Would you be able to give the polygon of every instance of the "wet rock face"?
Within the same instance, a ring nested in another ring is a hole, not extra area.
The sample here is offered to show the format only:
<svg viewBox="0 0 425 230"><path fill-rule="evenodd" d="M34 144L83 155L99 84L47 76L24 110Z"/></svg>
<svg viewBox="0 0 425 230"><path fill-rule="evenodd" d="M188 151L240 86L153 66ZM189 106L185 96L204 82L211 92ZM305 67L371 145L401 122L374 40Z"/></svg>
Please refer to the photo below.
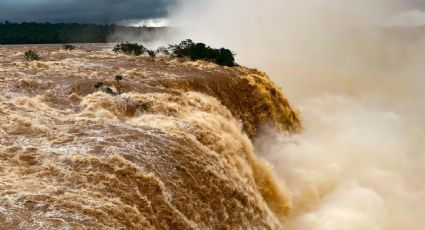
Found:
<svg viewBox="0 0 425 230"><path fill-rule="evenodd" d="M276 86L263 73L242 67L226 68L202 62L192 63L162 58L135 57L113 54L108 47L88 45L73 51L61 51L55 46L42 46L30 47L41 55L41 61L24 62L23 54L29 47L19 46L0 47L0 225L12 229L45 228L49 229L64 228L192 229L217 228L233 229L250 227L272 229L280 228L282 219L290 210L290 202L275 180L271 169L254 154L250 138L255 136L259 127L267 122L287 131L297 131L300 127L300 119ZM101 82L113 90L122 92L118 96L96 91L94 84ZM124 75L124 80L118 82L113 79L116 74Z"/></svg>

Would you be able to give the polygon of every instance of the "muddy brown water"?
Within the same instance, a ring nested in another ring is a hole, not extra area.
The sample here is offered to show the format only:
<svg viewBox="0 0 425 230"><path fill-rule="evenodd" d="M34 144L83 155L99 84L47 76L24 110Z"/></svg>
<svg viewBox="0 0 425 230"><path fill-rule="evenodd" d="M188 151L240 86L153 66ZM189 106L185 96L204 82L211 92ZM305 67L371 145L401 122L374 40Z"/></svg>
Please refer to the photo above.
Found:
<svg viewBox="0 0 425 230"><path fill-rule="evenodd" d="M204 62L192 62L161 57L155 58L126 56L110 52L112 44L77 44L77 51L64 51L57 45L0 46L0 229L244 229L248 228L267 229L279 229L291 206L286 194L280 189L271 169L255 155L251 141L263 124L271 124L284 131L295 132L300 129L300 119L276 85L262 72L244 67L228 68ZM97 92L94 86L98 81L116 91L123 93L118 96ZM26 62L22 54L29 49L37 51L41 57L40 61ZM118 83L113 79L116 74L124 75L124 80Z"/></svg>

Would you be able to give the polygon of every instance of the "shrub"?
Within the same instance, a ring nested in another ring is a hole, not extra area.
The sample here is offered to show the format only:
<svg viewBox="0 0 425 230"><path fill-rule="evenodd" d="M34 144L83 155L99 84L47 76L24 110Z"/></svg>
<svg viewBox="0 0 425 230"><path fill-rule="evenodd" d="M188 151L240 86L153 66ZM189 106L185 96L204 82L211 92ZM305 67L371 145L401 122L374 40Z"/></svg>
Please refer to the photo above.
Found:
<svg viewBox="0 0 425 230"><path fill-rule="evenodd" d="M148 55L151 57L156 57L156 52L152 50L147 50Z"/></svg>
<svg viewBox="0 0 425 230"><path fill-rule="evenodd" d="M235 54L230 50L224 48L216 49L212 48L208 46L203 43L194 43L192 40L188 39L183 41L177 45L169 45L169 49L174 57L184 58L182 57L188 58L193 61L202 60L212 62L222 66L232 67L237 65L234 58Z"/></svg>
<svg viewBox="0 0 425 230"><path fill-rule="evenodd" d="M26 60L28 61L39 60L40 58L40 57L36 52L32 50L29 50L25 52L24 55Z"/></svg>
<svg viewBox="0 0 425 230"><path fill-rule="evenodd" d="M135 43L130 43L126 42L128 43L121 43L116 45L113 49L114 52L117 53L122 53L128 55L132 55L139 56L147 52L149 50L142 45Z"/></svg>
<svg viewBox="0 0 425 230"><path fill-rule="evenodd" d="M148 112L149 108L152 106L152 102L144 102L140 104L139 105L139 106L138 110L142 113Z"/></svg>
<svg viewBox="0 0 425 230"><path fill-rule="evenodd" d="M160 47L155 51L156 55L163 55L167 56L171 55L171 54L168 48L167 48L163 46Z"/></svg>
<svg viewBox="0 0 425 230"><path fill-rule="evenodd" d="M74 50L76 47L72 45L68 44L64 44L63 47L64 50Z"/></svg>
<svg viewBox="0 0 425 230"><path fill-rule="evenodd" d="M121 93L121 89L120 91L121 86L120 81L122 81L124 79L122 75L116 75L115 77L115 81L117 82L116 86L117 90L117 94L120 95Z"/></svg>
<svg viewBox="0 0 425 230"><path fill-rule="evenodd" d="M101 90L101 89L104 85L104 83L102 82L97 82L94 87L95 87L96 90Z"/></svg>
<svg viewBox="0 0 425 230"><path fill-rule="evenodd" d="M122 75L117 75L116 74L115 79L118 83L124 79Z"/></svg>
<svg viewBox="0 0 425 230"><path fill-rule="evenodd" d="M96 88L96 91L101 91L105 93L109 94L113 96L115 96L118 94L116 93L109 87L105 85L104 84L103 82L99 82L97 83L96 83L94 87Z"/></svg>

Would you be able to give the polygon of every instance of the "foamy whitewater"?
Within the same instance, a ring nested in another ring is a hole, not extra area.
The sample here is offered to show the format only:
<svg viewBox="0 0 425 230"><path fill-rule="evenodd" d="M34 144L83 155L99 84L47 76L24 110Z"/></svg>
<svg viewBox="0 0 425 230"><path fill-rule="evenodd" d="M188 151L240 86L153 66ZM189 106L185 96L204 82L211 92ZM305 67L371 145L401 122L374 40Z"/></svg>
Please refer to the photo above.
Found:
<svg viewBox="0 0 425 230"><path fill-rule="evenodd" d="M174 9L168 20L184 29L168 37L170 44L188 37L215 46L224 46L236 51L239 63L250 66L258 66L270 73L270 79L265 73L244 67L227 68L208 63L165 58L131 57L112 53L110 45L79 45L77 51L63 52L59 46L0 46L0 229L271 229L318 230L351 229L379 230L420 229L425 225L425 121L424 84L425 36L421 29L390 26L404 24L396 21L414 4L397 0L319 1L259 0L223 0L199 1L183 0L178 8ZM41 53L41 61L27 62L23 60L23 52L31 48ZM101 81L122 95L114 96L96 91L94 85ZM119 83L113 79L117 73L126 77ZM283 96L281 88L275 82L282 85L289 101Z"/></svg>
<svg viewBox="0 0 425 230"><path fill-rule="evenodd" d="M215 229L219 228L234 229L248 228L281 229L283 220L291 212L292 204L282 184L278 181L269 165L255 154L251 139L258 134L262 124L267 123L279 129L294 132L300 130L299 114L293 110L274 83L263 72L242 67L228 68L202 62L189 62L164 58L134 57L112 53L110 47L98 45L84 45L73 51L62 51L59 46L14 46L0 47L0 136L0 229ZM30 62L24 61L23 52L30 48L39 52L43 60ZM94 86L98 81L123 94L115 96L96 91ZM126 77L121 83L114 80L116 73Z"/></svg>

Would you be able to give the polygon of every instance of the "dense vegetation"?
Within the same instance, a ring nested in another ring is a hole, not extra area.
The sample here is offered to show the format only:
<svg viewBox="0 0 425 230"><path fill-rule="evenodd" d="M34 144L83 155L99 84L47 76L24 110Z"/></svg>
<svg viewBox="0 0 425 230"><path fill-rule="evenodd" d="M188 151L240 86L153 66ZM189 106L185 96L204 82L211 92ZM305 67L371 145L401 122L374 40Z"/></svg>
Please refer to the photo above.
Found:
<svg viewBox="0 0 425 230"><path fill-rule="evenodd" d="M40 58L40 57L36 52L32 50L29 50L25 52L24 55L26 60L29 61L39 60Z"/></svg>
<svg viewBox="0 0 425 230"><path fill-rule="evenodd" d="M148 51L149 50L142 45L135 43L130 43L126 42L126 43L117 44L113 49L114 52L118 53L122 53L128 55L140 56Z"/></svg>
<svg viewBox="0 0 425 230"><path fill-rule="evenodd" d="M143 46L143 45L136 43L131 43L125 42L127 43L121 43L116 45L113 49L114 52L117 53L122 53L128 55L140 56L141 55L147 53L149 56L154 57L156 56L156 51L150 50Z"/></svg>
<svg viewBox="0 0 425 230"><path fill-rule="evenodd" d="M165 30L165 28L133 27L129 27L114 25L82 24L72 23L60 23L56 24L46 23L11 23L7 21L3 23L0 22L0 44L53 44L76 43L94 43L117 42L125 42L125 36L113 36L117 34L130 34L136 37L141 37L148 33Z"/></svg>
<svg viewBox="0 0 425 230"><path fill-rule="evenodd" d="M159 47L156 51L150 50L140 44L134 43L125 43L117 44L113 49L114 52L137 56L147 53L149 56L154 57L157 55L162 55L169 56L177 58L187 58L193 61L202 60L212 62L224 66L232 67L237 65L234 58L235 54L231 50L223 48L218 49L212 48L203 43L194 43L192 40L188 39L183 41L179 44L173 45L169 45L167 49L167 47Z"/></svg>
<svg viewBox="0 0 425 230"><path fill-rule="evenodd" d="M64 44L63 47L64 50L70 50L68 51L73 50L77 48L73 45L68 44Z"/></svg>
<svg viewBox="0 0 425 230"><path fill-rule="evenodd" d="M194 43L192 40L188 39L183 41L179 44L175 45L170 45L169 50L173 56L177 57L182 58L184 57L194 61L199 60L203 60L215 63L219 65L232 67L236 65L234 56L236 55L230 50L223 48L218 49L212 48L203 43Z"/></svg>
<svg viewBox="0 0 425 230"><path fill-rule="evenodd" d="M54 24L46 23L12 23L6 22L0 24L0 44L64 44L63 49L68 50L72 50L76 48L68 43L89 43L124 42L126 35L130 35L141 38L148 33L152 36L152 32L160 32L167 28L129 27L114 25L63 23ZM162 47L155 51L147 49L142 45L135 43L121 43L114 47L114 52L138 56L146 53L152 57L160 54L180 58L187 58L194 61L201 60L212 62L219 65L232 67L237 65L235 62L234 54L231 50L223 48L215 49L203 43L196 43L189 39L178 44Z"/></svg>

